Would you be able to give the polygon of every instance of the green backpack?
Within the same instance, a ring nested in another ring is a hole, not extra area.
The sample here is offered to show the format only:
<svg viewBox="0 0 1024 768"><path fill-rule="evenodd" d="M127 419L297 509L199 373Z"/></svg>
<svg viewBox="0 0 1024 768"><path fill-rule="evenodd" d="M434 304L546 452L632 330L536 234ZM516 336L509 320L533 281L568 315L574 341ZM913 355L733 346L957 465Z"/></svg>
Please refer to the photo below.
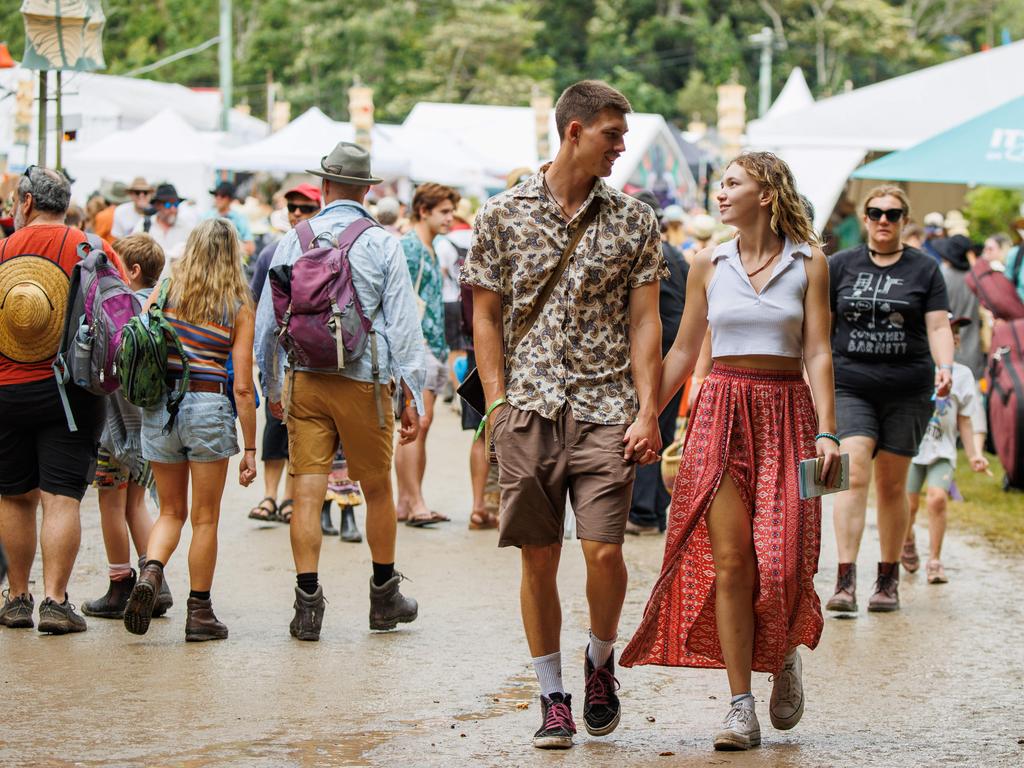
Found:
<svg viewBox="0 0 1024 768"><path fill-rule="evenodd" d="M189 374L189 364L178 335L164 316L163 312L167 297L169 281L165 279L160 287L158 297L145 314L135 316L124 326L116 360L121 382L121 391L127 401L139 407L148 408L156 406L166 399L166 406L170 417L164 429L165 433L169 432L175 420L181 401L188 390ZM168 340L173 344L183 362L184 370L177 389L173 389L167 368Z"/></svg>

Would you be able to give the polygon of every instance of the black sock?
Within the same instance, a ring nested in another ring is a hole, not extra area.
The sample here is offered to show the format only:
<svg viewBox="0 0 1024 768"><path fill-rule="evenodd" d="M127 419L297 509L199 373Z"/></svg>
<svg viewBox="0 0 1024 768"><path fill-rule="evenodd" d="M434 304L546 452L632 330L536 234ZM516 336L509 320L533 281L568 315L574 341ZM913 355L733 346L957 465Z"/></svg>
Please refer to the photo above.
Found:
<svg viewBox="0 0 1024 768"><path fill-rule="evenodd" d="M312 595L316 593L318 586L318 572L312 572L310 573L301 573L297 574L297 584L298 588L308 595Z"/></svg>
<svg viewBox="0 0 1024 768"><path fill-rule="evenodd" d="M154 559L146 559L146 565L153 565L157 566L162 573L164 569L164 563Z"/></svg>
<svg viewBox="0 0 1024 768"><path fill-rule="evenodd" d="M381 564L374 562L372 563L373 571L373 581L376 586L382 586L394 576L394 563L386 564Z"/></svg>
<svg viewBox="0 0 1024 768"><path fill-rule="evenodd" d="M201 591L191 590L189 594L189 598L194 598L200 600L210 600L211 593L209 590L205 591Z"/></svg>

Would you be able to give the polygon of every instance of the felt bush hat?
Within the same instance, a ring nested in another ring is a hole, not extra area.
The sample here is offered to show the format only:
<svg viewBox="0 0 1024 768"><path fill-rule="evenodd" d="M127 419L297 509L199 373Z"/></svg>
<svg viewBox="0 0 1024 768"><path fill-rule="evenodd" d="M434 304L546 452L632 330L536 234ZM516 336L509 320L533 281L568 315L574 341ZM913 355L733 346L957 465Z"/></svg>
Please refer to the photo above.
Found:
<svg viewBox="0 0 1024 768"><path fill-rule="evenodd" d="M153 186L147 182L145 178L140 176L133 179L131 183L126 189L127 192L153 192L154 190Z"/></svg>
<svg viewBox="0 0 1024 768"><path fill-rule="evenodd" d="M12 258L0 264L0 354L18 363L37 363L51 358L58 352L70 282L64 271L54 262L42 256L24 255Z"/></svg>
<svg viewBox="0 0 1024 768"><path fill-rule="evenodd" d="M308 173L337 183L370 186L382 183L382 179L373 176L370 169L370 154L364 149L356 144L348 142L339 142L330 153L322 158L319 170L307 169Z"/></svg>

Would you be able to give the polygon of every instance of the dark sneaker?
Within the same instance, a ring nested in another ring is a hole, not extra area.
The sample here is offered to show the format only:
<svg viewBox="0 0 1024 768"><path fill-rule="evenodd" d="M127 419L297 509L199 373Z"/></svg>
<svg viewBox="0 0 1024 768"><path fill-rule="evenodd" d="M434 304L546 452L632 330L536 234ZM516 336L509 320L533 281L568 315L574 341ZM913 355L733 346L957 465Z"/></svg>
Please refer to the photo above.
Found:
<svg viewBox="0 0 1024 768"><path fill-rule="evenodd" d="M82 606L82 613L87 616L111 619L122 619L128 599L137 579L137 573L133 570L128 578L116 581L111 580L106 593L95 600L85 602Z"/></svg>
<svg viewBox="0 0 1024 768"><path fill-rule="evenodd" d="M144 635L148 630L152 616L156 598L160 591L163 581L163 571L160 566L147 562L143 568L131 593L125 609L123 618L126 629L133 634Z"/></svg>
<svg viewBox="0 0 1024 768"><path fill-rule="evenodd" d="M70 603L65 593L65 600L58 604L51 598L45 598L39 607L39 618L38 631L42 633L61 635L71 633L86 631L87 627L85 619L76 612L75 606Z"/></svg>
<svg viewBox="0 0 1024 768"><path fill-rule="evenodd" d="M31 594L23 594L11 597L9 589L2 592L4 600L3 605L0 609L0 625L13 629L20 628L31 628L35 625L33 619L34 607L34 600Z"/></svg>
<svg viewBox="0 0 1024 768"><path fill-rule="evenodd" d="M189 597L187 601L187 614L185 630L185 638L187 642L198 642L212 640L228 639L228 628L218 620L212 609L212 600Z"/></svg>
<svg viewBox="0 0 1024 768"><path fill-rule="evenodd" d="M313 595L309 595L299 588L295 587L295 601L293 605L295 614L290 624L290 635L302 641L319 641L326 601L323 595L322 585L318 585L317 590Z"/></svg>
<svg viewBox="0 0 1024 768"><path fill-rule="evenodd" d="M899 562L889 563L879 562L878 567L878 574L874 593L869 601L868 612L892 612L900 609L898 589L899 579Z"/></svg>
<svg viewBox="0 0 1024 768"><path fill-rule="evenodd" d="M837 580L835 592L833 596L826 605L826 610L840 612L857 613L856 592L856 563L839 563Z"/></svg>
<svg viewBox="0 0 1024 768"><path fill-rule="evenodd" d="M621 711L619 700L615 692L620 685L614 675L614 652L602 667L595 668L589 657L589 653L585 650L585 687L584 722L587 732L594 736L603 736L613 732L619 723Z"/></svg>
<svg viewBox="0 0 1024 768"><path fill-rule="evenodd" d="M372 576L370 580L370 609L369 624L371 630L383 631L395 629L398 623L410 623L418 617L418 606L416 600L402 595L399 589L399 584L405 578L400 572L395 572L394 576L381 586L375 585Z"/></svg>
<svg viewBox="0 0 1024 768"><path fill-rule="evenodd" d="M550 697L544 696L540 697L542 708L542 725L535 733L533 739L533 747L540 749L567 749L573 746L573 736L576 732L576 728L571 711L571 698L570 694L553 693Z"/></svg>

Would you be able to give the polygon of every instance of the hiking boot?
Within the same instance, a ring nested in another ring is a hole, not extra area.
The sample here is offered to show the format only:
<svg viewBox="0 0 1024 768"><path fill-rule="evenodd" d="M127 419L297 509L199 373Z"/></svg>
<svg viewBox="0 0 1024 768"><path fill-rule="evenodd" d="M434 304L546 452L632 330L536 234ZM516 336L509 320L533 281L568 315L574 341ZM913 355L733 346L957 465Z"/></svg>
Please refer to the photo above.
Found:
<svg viewBox="0 0 1024 768"><path fill-rule="evenodd" d="M540 749L567 749L573 746L573 736L576 732L576 728L571 711L571 695L561 693L552 693L550 697L542 695L540 698L542 707L542 725L535 733L533 739L533 747Z"/></svg>
<svg viewBox="0 0 1024 768"><path fill-rule="evenodd" d="M943 565L938 559L933 559L928 561L926 568L927 580L929 584L943 584L949 582L945 573Z"/></svg>
<svg viewBox="0 0 1024 768"><path fill-rule="evenodd" d="M33 627L34 600L31 594L23 594L11 597L10 590L4 590L2 594L4 599L3 605L0 609L0 625L13 629Z"/></svg>
<svg viewBox="0 0 1024 768"><path fill-rule="evenodd" d="M918 571L920 566L920 558L916 546L916 541L910 540L904 542L901 557L901 563L904 569L909 573L914 573Z"/></svg>
<svg viewBox="0 0 1024 768"><path fill-rule="evenodd" d="M587 732L594 736L603 736L612 733L619 723L621 712L620 703L615 691L620 686L614 675L614 652L602 667L595 668L590 659L589 648L585 652L585 685L584 722Z"/></svg>
<svg viewBox="0 0 1024 768"><path fill-rule="evenodd" d="M402 595L399 589L399 584L405 577L396 571L392 577L382 586L375 585L372 576L370 580L370 610L369 621L370 629L382 631L395 629L398 623L409 623L415 620L418 614L418 606L416 600Z"/></svg>
<svg viewBox="0 0 1024 768"><path fill-rule="evenodd" d="M899 575L899 563L889 563L879 562L878 567L878 576L875 586L875 590L869 601L868 612L889 612L899 610L900 606L898 593Z"/></svg>
<svg viewBox="0 0 1024 768"><path fill-rule="evenodd" d="M224 639L228 639L228 628L218 620L213 611L211 600L188 597L187 602L187 614L185 630L185 638L187 642L198 642Z"/></svg>
<svg viewBox="0 0 1024 768"><path fill-rule="evenodd" d="M298 587L295 587L295 601L293 605L295 613L289 627L291 636L304 641L319 641L326 600L323 595L322 585L318 585L317 590L313 595L309 595Z"/></svg>
<svg viewBox="0 0 1024 768"><path fill-rule="evenodd" d="M148 630L152 616L156 598L160 591L163 583L163 570L161 566L148 562L143 568L131 593L123 615L124 623L127 630L133 634L144 635Z"/></svg>
<svg viewBox="0 0 1024 768"><path fill-rule="evenodd" d="M835 593L826 605L826 610L840 612L850 612L855 613L857 609L856 594L856 563L839 563L837 580Z"/></svg>
<svg viewBox="0 0 1024 768"><path fill-rule="evenodd" d="M802 681L802 661L797 650L793 649L786 656L782 670L775 677L770 702L770 721L777 730L787 730L793 728L801 719L804 709L804 695Z"/></svg>
<svg viewBox="0 0 1024 768"><path fill-rule="evenodd" d="M354 543L362 542L363 538L357 526L354 514L354 509L350 506L344 506L341 511L341 528L340 537L342 541Z"/></svg>
<svg viewBox="0 0 1024 768"><path fill-rule="evenodd" d="M115 619L123 618L125 608L132 590L137 580L137 573L132 569L128 578L110 581L106 593L95 600L84 602L82 606L82 613L88 616L100 618Z"/></svg>
<svg viewBox="0 0 1024 768"><path fill-rule="evenodd" d="M173 598L166 579L163 578L160 589L155 600L152 615L153 618L158 618L164 616L173 605ZM140 572L144 568L146 561L146 557L139 557L139 568Z"/></svg>
<svg viewBox="0 0 1024 768"><path fill-rule="evenodd" d="M331 510L332 502L329 500L325 500L322 507L321 514L321 530L323 535L328 536L335 536L339 533L338 529L334 528L331 517Z"/></svg>
<svg viewBox="0 0 1024 768"><path fill-rule="evenodd" d="M754 702L751 696L732 705L723 723L723 727L716 735L714 741L714 750L725 751L742 751L760 745L761 740L759 724L754 708Z"/></svg>
<svg viewBox="0 0 1024 768"><path fill-rule="evenodd" d="M70 604L66 592L64 602L58 604L51 598L44 599L39 607L39 617L38 632L59 635L86 631L87 627L85 619L77 613L74 605Z"/></svg>

